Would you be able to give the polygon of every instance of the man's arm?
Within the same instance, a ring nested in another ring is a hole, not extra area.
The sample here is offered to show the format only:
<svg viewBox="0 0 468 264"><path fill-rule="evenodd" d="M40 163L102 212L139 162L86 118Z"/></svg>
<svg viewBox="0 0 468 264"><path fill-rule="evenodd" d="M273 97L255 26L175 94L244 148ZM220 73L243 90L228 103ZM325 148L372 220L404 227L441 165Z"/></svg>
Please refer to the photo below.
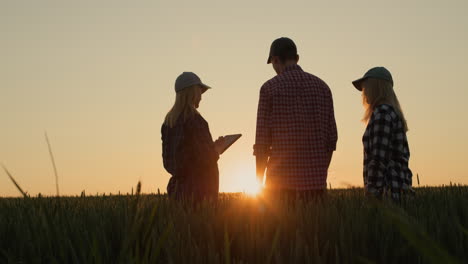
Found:
<svg viewBox="0 0 468 264"><path fill-rule="evenodd" d="M327 171L329 167L331 162L334 150L332 150L328 152L326 157L327 159Z"/></svg>
<svg viewBox="0 0 468 264"><path fill-rule="evenodd" d="M330 164L333 151L335 151L338 137L336 122L334 112L333 100L332 95L330 90L329 104L328 115L328 144L329 158L329 163L327 164Z"/></svg>
<svg viewBox="0 0 468 264"><path fill-rule="evenodd" d="M257 181L261 184L263 184L264 180L264 176L268 160L268 156L264 155L257 155L256 158L256 171Z"/></svg>
<svg viewBox="0 0 468 264"><path fill-rule="evenodd" d="M256 157L256 169L257 181L258 179L262 184L269 155L271 144L270 116L271 114L271 105L270 98L268 93L268 89L265 84L261 87L260 94L257 114L256 133L256 138L254 148L254 154Z"/></svg>

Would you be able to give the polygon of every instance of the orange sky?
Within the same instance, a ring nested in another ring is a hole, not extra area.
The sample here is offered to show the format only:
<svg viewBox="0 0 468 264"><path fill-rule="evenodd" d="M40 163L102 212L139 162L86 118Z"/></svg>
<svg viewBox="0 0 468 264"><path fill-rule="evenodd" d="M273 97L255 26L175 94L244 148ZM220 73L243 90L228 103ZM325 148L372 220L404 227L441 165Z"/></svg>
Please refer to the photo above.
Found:
<svg viewBox="0 0 468 264"><path fill-rule="evenodd" d="M56 159L62 194L79 194L83 189L88 193L128 192L141 179L144 192L164 191L169 177L162 167L160 126L174 99L173 85L176 77L183 71L194 71L213 89L204 94L199 110L209 123L213 137L240 132L245 135L223 155L219 162L221 191L242 191L250 186L254 177L254 158L252 154L259 87L274 75L273 68L265 63L271 41L280 36L288 36L297 43L301 67L326 81L333 92L339 137L337 149L330 168L329 181L333 187L362 186L362 136L365 126L360 120L363 113L360 94L352 87L351 82L373 66L385 66L393 73L395 89L407 117L410 130L408 134L411 152L410 166L415 175L419 173L422 185L438 185L453 182L467 184L468 125L465 104L468 93L464 79L468 71L467 1L396 1L388 2L364 1L341 1L313 3L309 1L237 1L233 2L207 1L168 2L154 1L109 1L66 2L46 1L1 1L0 6L0 90L0 162L6 165L24 189L31 194L54 194L55 183L44 134L48 132ZM4 173L0 171L0 196L18 195L17 191Z"/></svg>

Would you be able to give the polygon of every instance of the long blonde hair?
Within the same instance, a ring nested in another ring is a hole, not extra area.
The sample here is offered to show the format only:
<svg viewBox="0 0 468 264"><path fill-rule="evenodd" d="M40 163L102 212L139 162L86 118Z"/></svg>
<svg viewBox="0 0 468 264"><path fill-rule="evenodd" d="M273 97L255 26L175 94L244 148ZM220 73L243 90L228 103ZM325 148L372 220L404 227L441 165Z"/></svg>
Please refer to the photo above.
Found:
<svg viewBox="0 0 468 264"><path fill-rule="evenodd" d="M383 104L388 104L392 106L402 120L405 133L408 129L407 122L405 118L401 107L393 88L393 84L390 82L385 80L373 78L367 78L362 82L363 90L363 104L365 105L366 109L363 119L364 122L368 122L373 112L378 105Z"/></svg>
<svg viewBox="0 0 468 264"><path fill-rule="evenodd" d="M200 92L198 85L193 85L182 90L176 93L176 97L175 102L173 106L170 111L166 115L164 123L170 127L174 127L179 117L182 116L184 122L191 116L200 113L196 109L195 105L195 101L199 92Z"/></svg>

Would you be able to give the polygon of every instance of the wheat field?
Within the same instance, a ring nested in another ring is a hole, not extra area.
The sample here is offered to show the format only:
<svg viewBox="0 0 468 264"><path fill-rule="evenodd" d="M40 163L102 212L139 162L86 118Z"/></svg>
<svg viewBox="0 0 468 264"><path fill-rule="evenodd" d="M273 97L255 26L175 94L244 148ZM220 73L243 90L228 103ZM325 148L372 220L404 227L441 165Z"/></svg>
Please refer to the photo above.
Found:
<svg viewBox="0 0 468 264"><path fill-rule="evenodd" d="M48 197L0 198L0 263L468 263L468 186L450 186L417 188L417 195L397 205L389 201L375 201L364 197L362 189L330 190L323 200L307 200L285 199L267 200L260 197L254 198L241 194L220 194L218 202L205 202L200 204L176 202L161 194L107 195L67 197Z"/></svg>

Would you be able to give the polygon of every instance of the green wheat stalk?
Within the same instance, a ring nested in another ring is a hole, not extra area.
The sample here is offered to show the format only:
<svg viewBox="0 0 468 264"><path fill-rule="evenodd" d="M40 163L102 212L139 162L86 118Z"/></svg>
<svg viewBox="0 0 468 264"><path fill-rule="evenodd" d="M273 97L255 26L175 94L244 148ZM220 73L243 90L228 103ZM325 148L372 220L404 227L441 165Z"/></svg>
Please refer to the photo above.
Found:
<svg viewBox="0 0 468 264"><path fill-rule="evenodd" d="M49 152L51 159L54 171L56 182L56 188L57 198L59 195L59 190L58 179L58 175L56 166L54 157L50 143L47 133L46 131L45 133L45 137L48 147Z"/></svg>
<svg viewBox="0 0 468 264"><path fill-rule="evenodd" d="M28 197L26 192L23 191L23 190L16 181L6 167L3 164L1 165L4 170L14 184L17 188L23 195L26 199Z"/></svg>

